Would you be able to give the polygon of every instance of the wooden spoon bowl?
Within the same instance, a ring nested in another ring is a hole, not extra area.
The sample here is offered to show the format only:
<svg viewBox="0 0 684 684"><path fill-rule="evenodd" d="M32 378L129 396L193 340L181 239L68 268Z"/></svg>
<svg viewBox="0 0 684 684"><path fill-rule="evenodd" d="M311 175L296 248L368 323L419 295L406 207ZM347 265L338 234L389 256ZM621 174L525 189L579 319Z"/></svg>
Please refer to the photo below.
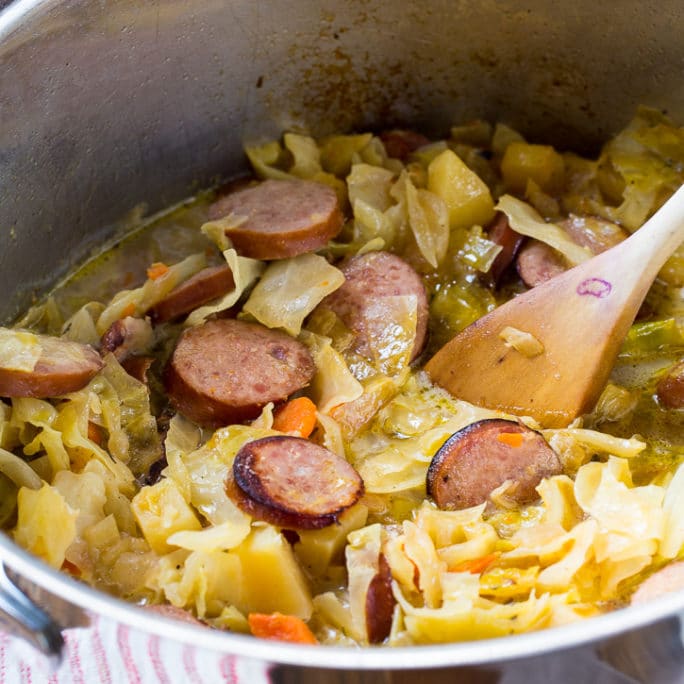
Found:
<svg viewBox="0 0 684 684"><path fill-rule="evenodd" d="M648 291L664 263L684 240L684 189L682 185L650 220L624 242L515 298L475 322L442 347L426 364L426 370L433 381L457 397L481 406L533 417L544 427L562 427L593 408L609 377L621 345ZM507 327L528 333L542 344L538 353L524 353L506 344L500 333Z"/></svg>

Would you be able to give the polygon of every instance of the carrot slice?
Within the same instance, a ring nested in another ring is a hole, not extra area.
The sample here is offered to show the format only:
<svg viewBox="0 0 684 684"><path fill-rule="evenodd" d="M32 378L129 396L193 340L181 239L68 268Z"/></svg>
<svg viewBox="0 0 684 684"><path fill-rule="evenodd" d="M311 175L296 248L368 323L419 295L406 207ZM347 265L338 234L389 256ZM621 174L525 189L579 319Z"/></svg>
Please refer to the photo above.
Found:
<svg viewBox="0 0 684 684"><path fill-rule="evenodd" d="M460 563L448 569L452 572L469 572L473 574L479 574L482 572L497 559L498 555L497 553L492 553L487 555L486 555L479 558L467 560Z"/></svg>
<svg viewBox="0 0 684 684"><path fill-rule="evenodd" d="M162 262L155 262L149 266L147 270L147 275L150 280L155 280L166 274L169 270L168 266Z"/></svg>
<svg viewBox="0 0 684 684"><path fill-rule="evenodd" d="M274 416L273 429L286 433L304 438L308 438L315 428L317 411L315 404L308 397L299 397L288 402L275 412Z"/></svg>
<svg viewBox="0 0 684 684"><path fill-rule="evenodd" d="M522 433L506 432L502 432L497 434L496 439L500 442L512 447L516 448L521 446L523 442L524 437Z"/></svg>
<svg viewBox="0 0 684 684"><path fill-rule="evenodd" d="M297 617L276 612L271 614L253 613L248 614L248 623L252 634L260 638L306 644L318 644L318 641L304 621Z"/></svg>

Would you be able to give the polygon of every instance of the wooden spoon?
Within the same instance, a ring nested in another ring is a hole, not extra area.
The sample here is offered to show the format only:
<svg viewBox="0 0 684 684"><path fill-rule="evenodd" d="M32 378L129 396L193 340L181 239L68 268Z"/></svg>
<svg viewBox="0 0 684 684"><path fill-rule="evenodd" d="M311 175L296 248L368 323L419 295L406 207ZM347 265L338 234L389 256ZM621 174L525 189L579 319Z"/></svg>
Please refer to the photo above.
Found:
<svg viewBox="0 0 684 684"><path fill-rule="evenodd" d="M593 408L608 379L621 345L651 285L664 263L684 239L684 189L683 185L655 215L627 240L508 302L469 326L440 349L425 367L431 379L456 397L480 406L533 417L544 427L562 427ZM530 356L507 345L500 335L507 326L530 334L543 345L543 352Z"/></svg>

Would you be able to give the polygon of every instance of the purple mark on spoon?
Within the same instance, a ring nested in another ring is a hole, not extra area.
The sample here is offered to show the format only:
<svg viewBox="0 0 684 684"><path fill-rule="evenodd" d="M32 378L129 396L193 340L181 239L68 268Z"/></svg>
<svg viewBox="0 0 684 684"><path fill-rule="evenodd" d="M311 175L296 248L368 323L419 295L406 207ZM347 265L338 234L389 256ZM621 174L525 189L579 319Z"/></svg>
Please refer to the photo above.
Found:
<svg viewBox="0 0 684 684"><path fill-rule="evenodd" d="M611 283L605 280L598 278L587 278L578 285L576 292L581 296L585 296L589 295L600 299L609 295L612 289Z"/></svg>

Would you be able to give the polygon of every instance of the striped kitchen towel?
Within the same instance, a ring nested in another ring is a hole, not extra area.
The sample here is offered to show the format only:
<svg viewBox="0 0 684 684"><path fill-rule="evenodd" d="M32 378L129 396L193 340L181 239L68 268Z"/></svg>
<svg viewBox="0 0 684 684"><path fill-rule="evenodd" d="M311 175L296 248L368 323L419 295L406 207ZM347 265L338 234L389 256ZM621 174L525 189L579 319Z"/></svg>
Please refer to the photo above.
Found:
<svg viewBox="0 0 684 684"><path fill-rule="evenodd" d="M65 645L64 658L57 669L52 669L47 659L22 640L0 631L0 684L266 684L270 684L269 666L264 663L231 655L214 653L145 633L98 616L93 616L89 628L68 629L64 631Z"/></svg>

